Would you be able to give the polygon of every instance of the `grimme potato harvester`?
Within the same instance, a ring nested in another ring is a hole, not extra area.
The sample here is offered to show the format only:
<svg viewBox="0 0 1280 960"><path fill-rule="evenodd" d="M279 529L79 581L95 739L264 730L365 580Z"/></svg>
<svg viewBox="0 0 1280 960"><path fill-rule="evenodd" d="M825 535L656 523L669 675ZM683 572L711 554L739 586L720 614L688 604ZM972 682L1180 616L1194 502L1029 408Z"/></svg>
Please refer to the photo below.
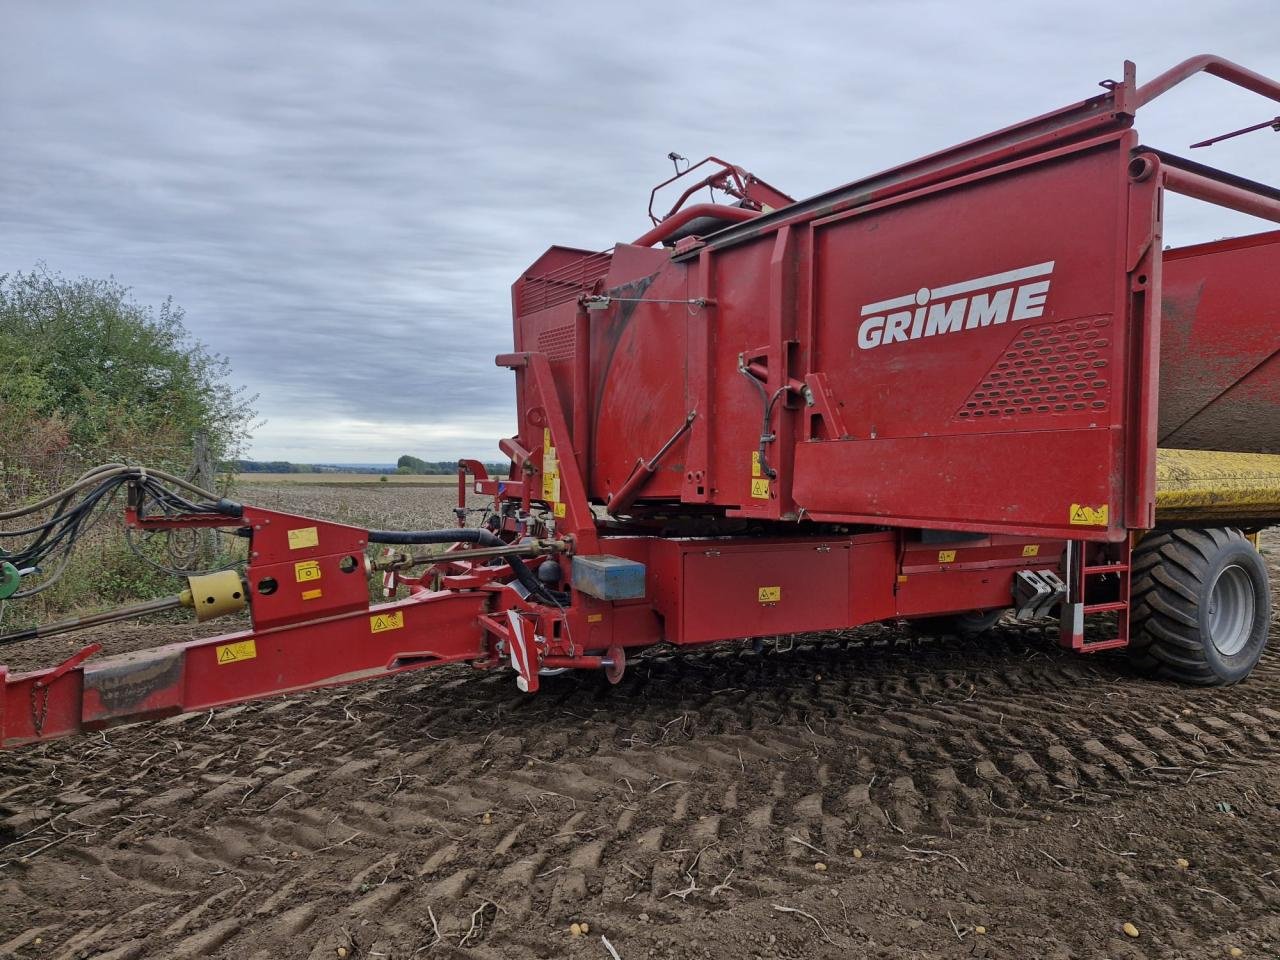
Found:
<svg viewBox="0 0 1280 960"><path fill-rule="evenodd" d="M505 476L489 476L480 461L462 461L455 530L371 531L231 502L163 473L109 464L47 501L3 514L8 554L0 592L18 596L55 549L68 548L96 505L125 490L127 527L143 531L225 528L247 541L244 568L192 576L182 596L15 634L18 640L171 606L190 605L201 619L249 607L250 630L100 659L94 643L54 668L0 676L0 740L8 747L132 721L451 663L511 671L519 689L533 693L546 672L585 668L618 680L631 652L660 643L681 647L908 620L932 632L979 633L1001 616L1057 619L1061 645L1084 654L1126 646L1138 666L1196 685L1243 680L1267 642L1271 599L1256 534L1280 514L1280 230L1172 249L1163 246L1164 197L1172 192L1280 223L1280 191L1142 144L1133 122L1140 107L1202 71L1279 102L1280 84L1215 56L1200 56L1139 85L1132 64L1089 99L798 202L739 167L710 157L660 185L677 202L637 239L602 253L552 246L513 285L514 351L496 359L515 374L518 423L500 447L511 463ZM468 528L468 493L489 498L482 525ZM369 576L382 575L390 601L370 605ZM710 188L727 202L692 202Z"/></svg>

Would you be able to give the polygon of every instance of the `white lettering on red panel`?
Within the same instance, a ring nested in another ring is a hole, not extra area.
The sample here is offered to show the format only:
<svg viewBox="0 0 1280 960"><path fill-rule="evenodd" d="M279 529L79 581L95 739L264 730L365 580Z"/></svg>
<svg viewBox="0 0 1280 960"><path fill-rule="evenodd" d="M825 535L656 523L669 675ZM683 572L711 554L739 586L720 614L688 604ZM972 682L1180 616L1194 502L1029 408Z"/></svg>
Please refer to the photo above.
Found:
<svg viewBox="0 0 1280 960"><path fill-rule="evenodd" d="M871 349L890 344L1040 317L1043 313L1055 261L1046 262L933 288L923 287L916 292L865 305L861 309L862 320L858 332L858 344L861 349Z"/></svg>

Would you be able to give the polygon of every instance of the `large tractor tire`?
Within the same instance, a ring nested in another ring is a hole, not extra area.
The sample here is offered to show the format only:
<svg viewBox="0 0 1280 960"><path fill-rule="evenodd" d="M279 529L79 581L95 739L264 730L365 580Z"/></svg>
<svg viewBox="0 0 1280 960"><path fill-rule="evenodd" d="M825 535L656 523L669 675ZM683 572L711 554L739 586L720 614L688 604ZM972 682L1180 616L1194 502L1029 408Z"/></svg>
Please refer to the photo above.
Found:
<svg viewBox="0 0 1280 960"><path fill-rule="evenodd" d="M1136 666L1153 675L1202 686L1228 685L1245 679L1258 661L1267 643L1270 611L1269 583L1265 563L1255 548L1238 530L1227 528L1196 529L1182 528L1151 532L1141 542L1132 556L1130 659Z"/></svg>

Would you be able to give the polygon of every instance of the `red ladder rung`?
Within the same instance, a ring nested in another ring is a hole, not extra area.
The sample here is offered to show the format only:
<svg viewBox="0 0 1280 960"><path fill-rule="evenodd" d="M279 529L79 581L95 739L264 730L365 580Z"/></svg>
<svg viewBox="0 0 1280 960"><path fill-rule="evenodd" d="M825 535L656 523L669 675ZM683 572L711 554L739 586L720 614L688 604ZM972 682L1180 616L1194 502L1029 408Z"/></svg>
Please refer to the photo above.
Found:
<svg viewBox="0 0 1280 960"><path fill-rule="evenodd" d="M1124 638L1115 638L1110 640L1090 642L1083 644L1078 648L1078 652L1083 653L1088 653L1097 652L1128 646L1128 640Z"/></svg>
<svg viewBox="0 0 1280 960"><path fill-rule="evenodd" d="M1105 603L1095 604L1086 604L1084 608L1084 613L1088 614L1119 611L1127 609L1129 605L1125 600Z"/></svg>
<svg viewBox="0 0 1280 960"><path fill-rule="evenodd" d="M1115 573L1128 571L1129 567L1127 563L1120 562L1093 566L1085 566L1084 571L1085 575L1091 575L1107 573Z"/></svg>

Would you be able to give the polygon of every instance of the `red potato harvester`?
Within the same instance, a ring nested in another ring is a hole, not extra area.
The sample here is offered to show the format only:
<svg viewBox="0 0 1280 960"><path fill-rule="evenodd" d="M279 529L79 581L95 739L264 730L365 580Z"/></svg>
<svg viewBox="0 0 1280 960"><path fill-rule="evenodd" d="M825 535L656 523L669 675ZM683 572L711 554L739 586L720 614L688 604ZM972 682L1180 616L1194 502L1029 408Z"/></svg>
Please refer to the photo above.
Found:
<svg viewBox="0 0 1280 960"><path fill-rule="evenodd" d="M1061 645L1083 653L1122 647L1153 673L1195 684L1229 684L1247 677L1266 643L1271 600L1256 534L1280 516L1280 230L1167 251L1162 242L1164 194L1171 191L1280 223L1280 191L1143 145L1133 123L1140 107L1200 71L1280 101L1280 84L1217 57L1198 56L1140 86L1131 63L1100 95L799 202L716 157L676 173L688 187L648 231L603 253L552 246L513 285L514 351L496 360L515 374L518 422L500 446L512 465L501 478L470 459L459 468L456 530L372 531L229 502L163 473L115 465L87 474L71 491L5 515L10 545L0 591L15 596L42 559L70 544L92 511L124 488L129 528L146 531L225 527L248 540L245 569L193 576L182 596L11 635L11 642L185 604L203 619L249 606L251 630L101 659L94 644L52 669L0 676L0 741L11 747L107 726L450 663L512 671L521 691L536 692L543 672L577 667L621 677L629 650L828 630L903 618L935 631L978 633L1008 612L1020 619L1057 618ZM492 498L483 527L465 528L468 492ZM367 578L377 572L395 599L371 606ZM685 204L706 187L734 202Z"/></svg>

